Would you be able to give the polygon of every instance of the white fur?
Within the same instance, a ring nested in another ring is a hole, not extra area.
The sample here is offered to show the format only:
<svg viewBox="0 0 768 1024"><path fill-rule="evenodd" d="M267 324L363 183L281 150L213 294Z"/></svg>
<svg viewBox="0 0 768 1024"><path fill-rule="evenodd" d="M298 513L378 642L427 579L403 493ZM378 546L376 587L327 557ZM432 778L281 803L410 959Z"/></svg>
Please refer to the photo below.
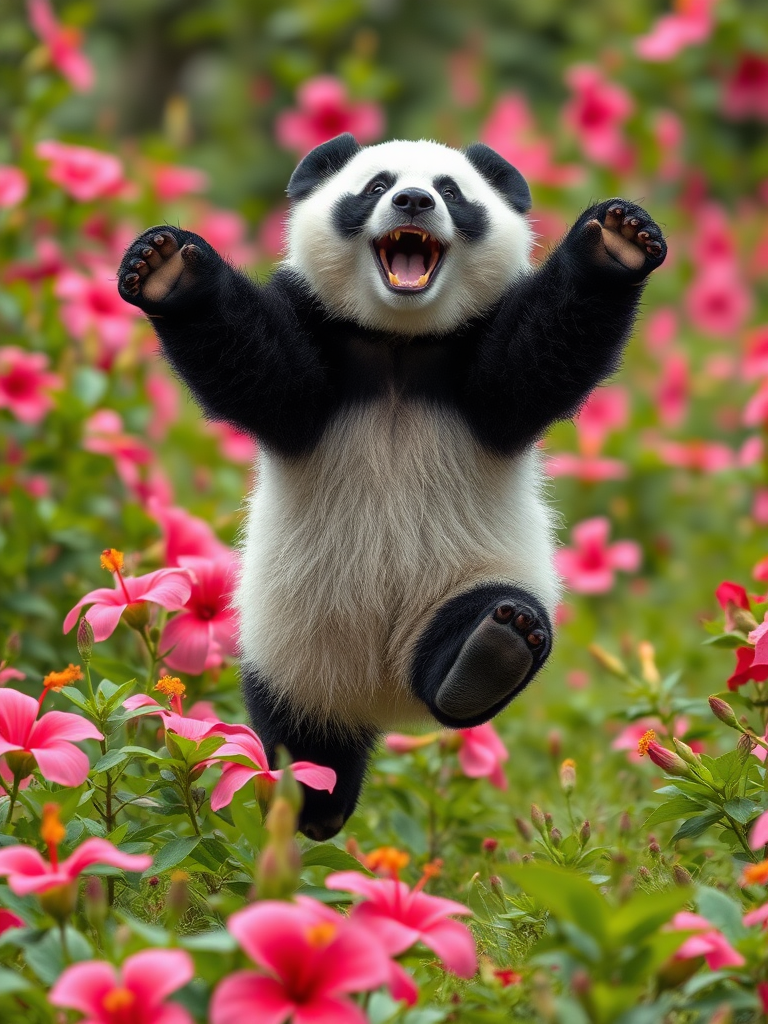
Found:
<svg viewBox="0 0 768 1024"><path fill-rule="evenodd" d="M258 484L250 500L237 601L243 666L257 668L275 695L312 728L386 728L429 719L426 706L413 695L408 678L415 644L441 603L483 582L510 582L535 594L553 617L560 585L553 567L554 517L542 497L542 478L535 449L512 459L489 454L477 443L468 425L450 410L390 394L373 403L341 409L309 456L293 459L262 451ZM459 152L433 142L392 142L362 150L335 176L293 207L287 261L329 309L365 326L409 336L448 331L488 308L516 276L526 271L533 235L525 218L513 211ZM429 190L437 203L428 230L449 248L434 284L418 295L394 294L382 282L370 242L399 224L385 194L362 238L342 239L332 227L332 203L347 191L359 192L381 170L396 174L398 188L413 186ZM438 173L452 176L468 199L485 205L489 232L476 244L460 238L432 181Z"/></svg>
<svg viewBox="0 0 768 1024"><path fill-rule="evenodd" d="M297 271L327 308L366 327L412 336L447 332L489 308L516 277L528 270L533 234L526 218L512 209L460 152L433 141L393 141L363 149L336 174L314 190L308 198L294 204L289 219L286 264ZM435 199L436 208L420 218L420 224L448 248L443 263L429 288L417 294L394 293L383 283L372 246L373 240L402 225L402 219L390 201L395 192L408 187L424 188ZM373 177L384 170L396 175L396 185L379 199L372 216L361 235L353 239L341 238L332 225L332 206L345 193L359 194ZM445 203L432 184L438 174L453 177L468 200L482 203L487 212L489 229L480 241L468 241L458 235Z"/></svg>

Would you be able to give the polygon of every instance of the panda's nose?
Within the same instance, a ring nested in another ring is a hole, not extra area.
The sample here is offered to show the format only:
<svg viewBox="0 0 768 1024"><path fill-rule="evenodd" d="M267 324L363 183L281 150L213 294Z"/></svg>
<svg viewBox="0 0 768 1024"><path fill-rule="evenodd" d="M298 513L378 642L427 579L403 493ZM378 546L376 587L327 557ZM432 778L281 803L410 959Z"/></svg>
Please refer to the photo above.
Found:
<svg viewBox="0 0 768 1024"><path fill-rule="evenodd" d="M398 208L400 211L413 217L420 213L425 212L435 207L435 202L431 194L425 190L417 188L411 188L402 190L395 194L392 200L394 206Z"/></svg>

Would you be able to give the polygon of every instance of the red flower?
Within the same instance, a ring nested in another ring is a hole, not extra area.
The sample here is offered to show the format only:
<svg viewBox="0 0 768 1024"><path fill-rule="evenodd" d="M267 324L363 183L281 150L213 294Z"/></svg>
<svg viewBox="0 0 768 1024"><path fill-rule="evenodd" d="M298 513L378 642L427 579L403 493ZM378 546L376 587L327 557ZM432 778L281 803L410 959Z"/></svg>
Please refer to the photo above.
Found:
<svg viewBox="0 0 768 1024"><path fill-rule="evenodd" d="M585 455L598 455L609 433L623 428L627 424L629 413L629 398L626 389L619 386L609 386L595 390L580 410L574 421L577 430L580 450Z"/></svg>
<svg viewBox="0 0 768 1024"><path fill-rule="evenodd" d="M737 663L734 671L727 681L729 690L734 691L750 681L762 682L768 680L768 664L753 665L755 658L755 648L745 646L737 648L736 653Z"/></svg>
<svg viewBox="0 0 768 1024"><path fill-rule="evenodd" d="M344 83L331 76L320 76L304 82L297 92L299 110L281 112L276 121L275 128L277 142L284 148L297 151L302 156L318 145L344 132L351 132L360 143L372 142L382 135L384 128L384 120L381 108L373 103L350 103Z"/></svg>
<svg viewBox="0 0 768 1024"><path fill-rule="evenodd" d="M687 442L659 441L654 446L661 460L670 466L708 473L716 473L732 468L735 462L735 456L731 449L723 444L696 439Z"/></svg>
<svg viewBox="0 0 768 1024"><path fill-rule="evenodd" d="M26 927L25 922L15 914L5 909L0 909L0 935L12 928L17 928Z"/></svg>
<svg viewBox="0 0 768 1024"><path fill-rule="evenodd" d="M30 22L35 32L48 49L51 62L72 85L77 91L87 91L93 86L94 72L90 62L80 50L81 34L77 28L62 25L57 22L50 4L48 0L28 0L28 6Z"/></svg>
<svg viewBox="0 0 768 1024"><path fill-rule="evenodd" d="M130 305L120 297L114 283L114 269L103 264L92 263L90 274L79 273L69 268L64 269L56 276L55 295L63 301L60 309L62 321L71 335L81 341L95 333L101 348L99 360L102 365L109 366L115 355L128 344L138 314L136 307Z"/></svg>
<svg viewBox="0 0 768 1024"><path fill-rule="evenodd" d="M67 786L79 786L86 779L89 769L88 757L72 743L88 739L104 739L97 728L81 716L65 712L51 711L38 718L40 703L34 699L11 688L0 689L0 752L8 763L8 755L12 755L10 767L22 777L28 776L36 764L45 779ZM24 754L29 758L25 763Z"/></svg>
<svg viewBox="0 0 768 1024"><path fill-rule="evenodd" d="M91 148L64 144L55 140L44 140L35 144L35 153L40 159L52 161L47 173L49 180L58 185L73 198L80 202L90 202L109 195L113 195L124 186L123 165L117 157Z"/></svg>
<svg viewBox="0 0 768 1024"><path fill-rule="evenodd" d="M726 632L738 631L742 627L738 621L737 610L743 610L751 613L749 597L744 587L738 584L728 581L724 581L716 588L715 596L720 606L725 611L725 628Z"/></svg>
<svg viewBox="0 0 768 1024"><path fill-rule="evenodd" d="M556 552L556 565L570 587L577 592L594 594L606 592L613 587L615 570L630 572L638 571L641 559L641 548L633 541L620 541L608 546L607 541L610 528L609 520L604 517L596 517L577 524L571 532L576 546L572 548L562 548Z"/></svg>
<svg viewBox="0 0 768 1024"><path fill-rule="evenodd" d="M612 167L618 170L627 170L631 159L631 153L622 133L622 126L632 112L634 105L630 96L623 88L606 80L598 67L579 63L566 72L566 80L574 95L563 109L563 118L566 125L576 136L586 156L595 163Z"/></svg>
<svg viewBox="0 0 768 1024"><path fill-rule="evenodd" d="M237 971L220 983L214 993L210 1009L210 1024L240 1024L247 1019L265 1024L281 1024L290 1018L292 1024L366 1024L366 1015L348 997L348 993L374 990L390 979L390 965L378 936L351 919L343 917L314 900L305 898L295 903L264 901L236 913L229 918L228 929L261 971Z"/></svg>
<svg viewBox="0 0 768 1024"><path fill-rule="evenodd" d="M480 139L520 170L526 179L557 187L572 185L583 178L583 170L575 165L556 166L552 142L538 133L525 96L519 93L508 93L499 98L480 132Z"/></svg>
<svg viewBox="0 0 768 1024"><path fill-rule="evenodd" d="M417 888L411 890L404 882L387 878L371 879L354 870L330 874L325 881L329 888L355 893L365 897L364 901L355 905L351 920L364 924L369 932L376 935L390 956L396 956L408 949L417 942L421 942L436 953L449 969L462 977L469 978L476 972L477 964L474 940L468 928L459 922L448 919L453 915L472 915L470 910L458 902L428 895Z"/></svg>
<svg viewBox="0 0 768 1024"><path fill-rule="evenodd" d="M739 120L752 117L768 122L768 61L763 55L752 53L745 53L740 56L739 63L732 77L726 82L723 97L723 110L728 117Z"/></svg>
<svg viewBox="0 0 768 1024"><path fill-rule="evenodd" d="M225 556L213 559L190 556L180 557L179 562L192 577L191 592L183 610L166 625L160 640L161 649L168 652L164 658L165 663L174 670L198 674L205 670L222 664L225 656L235 657L237 650L237 617L230 604L237 558L232 551Z"/></svg>
<svg viewBox="0 0 768 1024"><path fill-rule="evenodd" d="M46 393L48 389L57 389L63 387L59 375L47 372L48 358L45 354L37 352L27 352L16 346L5 346L0 349L0 408L7 408L19 421L32 424L40 422L46 414L55 404L53 399Z"/></svg>
<svg viewBox="0 0 768 1024"><path fill-rule="evenodd" d="M698 274L689 287L685 296L685 304L689 318L697 329L707 336L730 338L741 329L749 315L752 305L752 298L736 267L725 263L711 265Z"/></svg>
<svg viewBox="0 0 768 1024"><path fill-rule="evenodd" d="M674 916L667 930L684 931L695 930L700 933L685 940L675 955L674 959L687 959L703 956L711 970L715 971L725 967L739 967L744 965L746 961L728 942L724 936L705 918L691 912L681 911Z"/></svg>
<svg viewBox="0 0 768 1024"><path fill-rule="evenodd" d="M192 959L184 950L146 949L127 958L118 971L112 964L101 961L90 961L78 963L66 968L56 982L48 997L52 1005L74 1009L85 1015L84 1024L193 1024L189 1012L176 1003L163 1002L169 994L191 981L195 973Z"/></svg>

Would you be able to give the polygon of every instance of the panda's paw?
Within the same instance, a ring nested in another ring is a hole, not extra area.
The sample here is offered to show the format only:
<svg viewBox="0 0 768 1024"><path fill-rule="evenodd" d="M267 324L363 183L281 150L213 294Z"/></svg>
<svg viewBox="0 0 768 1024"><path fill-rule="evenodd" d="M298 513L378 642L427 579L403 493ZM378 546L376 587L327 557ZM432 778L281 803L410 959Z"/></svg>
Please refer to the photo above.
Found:
<svg viewBox="0 0 768 1024"><path fill-rule="evenodd" d="M206 276L207 265L221 259L203 239L189 232L169 226L153 227L142 234L127 249L118 272L118 290L124 299L142 309L156 310L166 303L184 299Z"/></svg>
<svg viewBox="0 0 768 1024"><path fill-rule="evenodd" d="M548 624L540 618L532 607L516 599L502 601L488 612L465 641L453 665L435 694L434 702L439 720L447 725L460 726L478 724L493 715L499 705L507 701L527 683L546 659L551 648L551 636Z"/></svg>
<svg viewBox="0 0 768 1024"><path fill-rule="evenodd" d="M593 270L601 269L607 273L638 284L664 261L668 249L661 230L644 209L637 205L621 199L614 199L601 203L582 216L574 229L574 247L581 258L591 264Z"/></svg>

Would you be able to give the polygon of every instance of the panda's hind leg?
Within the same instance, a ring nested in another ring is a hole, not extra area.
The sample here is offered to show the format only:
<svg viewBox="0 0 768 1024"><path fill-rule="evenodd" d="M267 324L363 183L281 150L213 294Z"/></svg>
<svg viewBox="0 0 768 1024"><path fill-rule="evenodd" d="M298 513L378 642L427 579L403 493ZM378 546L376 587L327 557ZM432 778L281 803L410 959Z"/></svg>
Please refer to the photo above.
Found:
<svg viewBox="0 0 768 1024"><path fill-rule="evenodd" d="M333 769L337 778L333 791L317 790L302 784L303 801L298 824L299 830L312 840L323 841L337 834L354 811L367 771L371 752L378 739L378 733L359 729L345 733L331 728L319 729L309 720L298 718L288 705L277 700L270 687L258 671L244 666L242 672L243 696L255 730L263 742L270 767L277 768L277 751L282 745L294 761L308 761Z"/></svg>
<svg viewBox="0 0 768 1024"><path fill-rule="evenodd" d="M471 727L488 721L528 684L546 661L552 647L552 629L548 614L539 600L531 593L517 586L490 582L450 599L438 609L415 645L411 681L414 691L438 721L451 728Z"/></svg>

